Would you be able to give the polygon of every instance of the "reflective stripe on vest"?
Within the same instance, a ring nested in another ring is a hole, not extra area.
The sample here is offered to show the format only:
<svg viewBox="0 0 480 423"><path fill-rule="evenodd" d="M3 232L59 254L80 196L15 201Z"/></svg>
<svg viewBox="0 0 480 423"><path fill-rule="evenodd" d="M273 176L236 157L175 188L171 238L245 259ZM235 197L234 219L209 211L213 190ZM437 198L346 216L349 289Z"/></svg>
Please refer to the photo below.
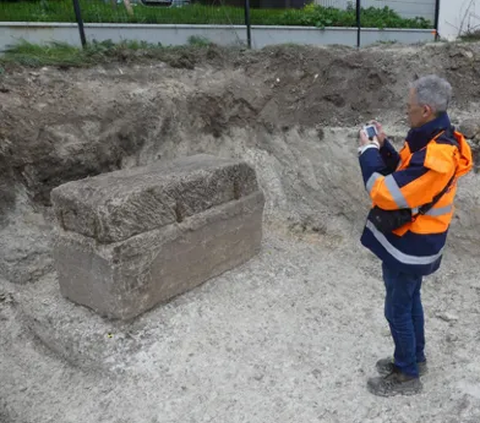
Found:
<svg viewBox="0 0 480 423"><path fill-rule="evenodd" d="M442 216L448 214L452 212L454 207L453 204L449 204L449 205L438 208L433 208L426 212L425 215L435 217ZM414 215L419 213L420 209L421 208L417 207L412 209L412 214Z"/></svg>
<svg viewBox="0 0 480 423"><path fill-rule="evenodd" d="M399 209L408 208L408 204L405 198L393 176L394 175L388 175L385 179L385 185L390 193L391 196L394 201L397 205Z"/></svg>
<svg viewBox="0 0 480 423"><path fill-rule="evenodd" d="M446 206L438 208L433 208L428 211L425 215L431 216L433 217L445 215L451 213L453 210L453 204L451 204Z"/></svg>
<svg viewBox="0 0 480 423"><path fill-rule="evenodd" d="M408 208L408 204L393 176L391 175L386 176L384 181L385 185L393 199L399 209ZM366 186L368 193L371 195L373 187L375 183L379 178L384 177L380 173L374 172L368 180Z"/></svg>
<svg viewBox="0 0 480 423"><path fill-rule="evenodd" d="M369 194L371 195L371 192L376 181L384 175L379 174L381 173L374 172L370 177L367 182L366 184L366 188Z"/></svg>
<svg viewBox="0 0 480 423"><path fill-rule="evenodd" d="M384 234L377 230L377 229L373 223L368 220L366 226L371 232L376 239L390 255L400 262L407 265L427 265L435 263L443 254L443 247L437 254L429 256L418 256L410 255L406 254L399 250L388 241Z"/></svg>

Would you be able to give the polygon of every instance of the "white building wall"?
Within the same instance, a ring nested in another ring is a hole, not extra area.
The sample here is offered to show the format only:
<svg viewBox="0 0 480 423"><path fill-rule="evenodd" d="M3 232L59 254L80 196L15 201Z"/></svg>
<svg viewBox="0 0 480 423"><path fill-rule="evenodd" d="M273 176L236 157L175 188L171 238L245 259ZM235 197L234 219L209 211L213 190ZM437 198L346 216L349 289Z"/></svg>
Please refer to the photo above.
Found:
<svg viewBox="0 0 480 423"><path fill-rule="evenodd" d="M440 0L439 33L441 38L452 40L465 33L480 30L480 0Z"/></svg>
<svg viewBox="0 0 480 423"><path fill-rule="evenodd" d="M246 31L245 26L219 25L165 25L143 24L96 24L85 24L85 29L87 40L120 42L126 40L147 41L151 43L162 43L162 45L182 45L187 44L192 36L205 38L219 45L246 44ZM331 44L356 46L357 40L357 30L353 28L327 28L323 30L314 27L266 26L252 26L252 47L257 48L263 48L267 46L289 43L304 45L327 45ZM80 40L77 25L73 23L0 22L0 52L23 40L34 43L65 42L73 45L80 46ZM434 37L430 30L408 29L388 29L380 30L372 28L362 30L361 39L361 45L365 46L375 43L397 41L401 43L416 43L433 41Z"/></svg>

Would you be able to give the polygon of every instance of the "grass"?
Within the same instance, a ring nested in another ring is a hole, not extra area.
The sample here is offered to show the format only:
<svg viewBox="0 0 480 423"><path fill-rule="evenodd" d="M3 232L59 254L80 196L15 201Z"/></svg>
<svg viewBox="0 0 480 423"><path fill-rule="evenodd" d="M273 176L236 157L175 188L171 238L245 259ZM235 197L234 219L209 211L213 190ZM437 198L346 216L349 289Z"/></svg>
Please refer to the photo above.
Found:
<svg viewBox="0 0 480 423"><path fill-rule="evenodd" d="M235 24L244 25L244 8L195 5L177 8L145 6L141 4L134 6L134 16L129 16L122 4L112 8L110 2L99 0L80 0L82 15L85 22L100 23L136 23L159 24L223 24L230 25ZM315 5L309 5L302 9L251 9L251 24L256 25L278 25L315 26L321 28L328 26L356 26L356 17L354 8L349 8L345 10ZM0 3L0 20L5 21L64 22L76 22L71 0L40 0L38 1L4 1ZM371 8L362 9L362 26L377 28L432 28L432 23L422 18L407 19L400 17L394 10L387 8Z"/></svg>
<svg viewBox="0 0 480 423"><path fill-rule="evenodd" d="M4 64L15 63L30 67L47 66L69 66L78 67L86 65L91 61L87 60L88 53L80 48L74 47L67 44L59 43L53 43L49 45L42 46L33 44L23 41L13 47L9 48L0 59L0 63Z"/></svg>
<svg viewBox="0 0 480 423"><path fill-rule="evenodd" d="M189 45L199 47L206 47L212 44L212 42L208 39L204 37L196 36L190 36L188 40L189 41Z"/></svg>
<svg viewBox="0 0 480 423"><path fill-rule="evenodd" d="M476 42L480 41L480 29L476 29L476 30L469 31L460 36L460 38L462 41L471 42Z"/></svg>
<svg viewBox="0 0 480 423"><path fill-rule="evenodd" d="M188 63L179 61L183 56L192 57L201 50L211 48L212 44L202 38L192 37L189 41L189 45L172 47L165 47L160 44L153 44L145 42L131 41L126 41L116 44L110 41L89 43L85 49L64 43L55 42L45 45L38 45L23 41L7 49L4 54L0 56L0 74L2 74L9 65L17 65L36 68L46 66L67 67L87 67L98 64L107 63L114 61L127 61L131 60L138 61L144 59L158 59L178 67L188 67Z"/></svg>

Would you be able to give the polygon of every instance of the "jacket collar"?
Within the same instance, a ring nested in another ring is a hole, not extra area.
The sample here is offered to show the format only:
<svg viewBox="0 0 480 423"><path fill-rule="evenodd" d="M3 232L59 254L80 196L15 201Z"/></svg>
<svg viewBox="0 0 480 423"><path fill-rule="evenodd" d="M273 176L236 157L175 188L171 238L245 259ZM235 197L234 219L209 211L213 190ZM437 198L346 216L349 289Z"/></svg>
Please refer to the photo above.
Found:
<svg viewBox="0 0 480 423"><path fill-rule="evenodd" d="M410 151L413 152L420 150L426 146L433 138L441 132L447 130L451 128L451 123L448 115L445 111L435 119L429 122L418 128L413 128L409 131L407 135L406 140L409 146Z"/></svg>

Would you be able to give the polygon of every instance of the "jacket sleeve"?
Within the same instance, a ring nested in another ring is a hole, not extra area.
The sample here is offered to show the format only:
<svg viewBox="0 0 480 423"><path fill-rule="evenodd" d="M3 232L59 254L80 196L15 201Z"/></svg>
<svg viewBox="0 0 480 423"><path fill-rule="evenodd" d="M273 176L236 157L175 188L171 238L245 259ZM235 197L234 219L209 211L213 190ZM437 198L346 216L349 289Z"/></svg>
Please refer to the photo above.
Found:
<svg viewBox="0 0 480 423"><path fill-rule="evenodd" d="M364 181L367 191L375 205L385 210L395 210L405 208L414 208L419 207L432 201L435 195L441 192L452 176L455 169L453 162L449 171L444 171L440 172L425 166L426 149L419 151L414 154L407 168L390 174L385 176L382 172L383 168L380 164L383 160L378 149L369 149L360 156L360 162Z"/></svg>
<svg viewBox="0 0 480 423"><path fill-rule="evenodd" d="M380 149L380 153L383 160L387 169L388 173L393 173L396 169L400 161L400 156L399 154L388 139L385 139L383 147Z"/></svg>

